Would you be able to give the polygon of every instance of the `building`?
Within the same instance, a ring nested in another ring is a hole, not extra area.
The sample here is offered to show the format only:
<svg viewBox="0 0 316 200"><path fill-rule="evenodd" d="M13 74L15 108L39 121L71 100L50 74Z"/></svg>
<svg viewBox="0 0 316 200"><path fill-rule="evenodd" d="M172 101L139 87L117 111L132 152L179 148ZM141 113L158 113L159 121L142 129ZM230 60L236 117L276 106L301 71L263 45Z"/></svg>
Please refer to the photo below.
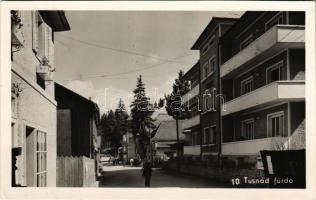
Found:
<svg viewBox="0 0 316 200"><path fill-rule="evenodd" d="M135 140L133 134L130 132L128 132L121 137L123 137L122 140L123 151L124 153L123 158L125 162L125 163L129 163L130 159L138 157L136 155L136 149Z"/></svg>
<svg viewBox="0 0 316 200"><path fill-rule="evenodd" d="M151 140L153 147L152 153L157 159L166 160L170 158L175 157L177 153L177 140L176 121L170 116L166 113L159 113L156 118L155 122L158 127L159 124L159 126L156 133L152 139ZM180 148L179 152L181 156L183 153L183 148L182 148L184 141L185 137L181 130L181 128L179 128L179 144ZM181 127L181 121L179 121L179 127Z"/></svg>
<svg viewBox="0 0 316 200"><path fill-rule="evenodd" d="M200 66L198 62L183 75L183 81L187 81L189 83L190 89L186 94L181 97L182 104L189 108L190 118L182 121L182 129L185 136L185 141L183 149L183 156L198 157L201 155L201 141L202 141L200 121L200 95L199 91L200 79Z"/></svg>
<svg viewBox="0 0 316 200"><path fill-rule="evenodd" d="M55 83L55 97L58 104L57 107L57 156L83 156L94 159L98 151L97 137L98 138L97 126L100 120L100 116L99 109L98 105L92 101L57 83Z"/></svg>
<svg viewBox="0 0 316 200"><path fill-rule="evenodd" d="M222 92L225 96L225 102L221 111L222 121L222 146L221 151L222 157L243 156L250 156L257 157L260 150L305 149L305 12L255 12L251 11L244 14L220 39L221 60L220 75Z"/></svg>
<svg viewBox="0 0 316 200"><path fill-rule="evenodd" d="M12 135L12 186L56 186L56 154L57 150L56 137L56 122L57 103L54 98L54 81L53 77L55 69L54 60L54 35L61 31L66 31L70 30L64 11L11 11L11 84L12 88L11 97L12 123L11 121Z"/></svg>
<svg viewBox="0 0 316 200"><path fill-rule="evenodd" d="M199 89L201 110L200 119L200 124L202 136L201 143L201 153L202 159L209 159L212 155L216 157L220 151L220 138L221 134L220 127L219 101L221 101L219 89L219 63L220 53L218 47L220 37L234 24L237 19L233 18L223 18L213 17L212 19L200 35L192 47L191 50L199 50L200 54L199 64L200 78L199 76L200 84Z"/></svg>

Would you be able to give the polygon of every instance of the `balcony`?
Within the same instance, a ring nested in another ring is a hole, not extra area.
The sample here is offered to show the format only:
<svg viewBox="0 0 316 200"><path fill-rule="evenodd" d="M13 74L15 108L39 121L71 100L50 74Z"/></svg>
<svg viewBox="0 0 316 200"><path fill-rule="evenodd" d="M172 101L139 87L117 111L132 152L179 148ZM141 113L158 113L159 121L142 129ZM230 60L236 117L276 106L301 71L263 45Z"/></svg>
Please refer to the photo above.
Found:
<svg viewBox="0 0 316 200"><path fill-rule="evenodd" d="M197 85L193 88L183 96L182 95L181 100L183 103L184 104L190 100L194 97L199 94L199 85Z"/></svg>
<svg viewBox="0 0 316 200"><path fill-rule="evenodd" d="M305 100L305 81L276 81L245 94L230 101L224 103L221 114L223 116L227 115L243 110L255 107L265 106L271 104L281 102L287 100Z"/></svg>
<svg viewBox="0 0 316 200"><path fill-rule="evenodd" d="M53 75L54 73L52 71L51 66L47 65L43 65L41 64L37 66L36 71L36 72L43 80L48 81L52 81L53 79Z"/></svg>
<svg viewBox="0 0 316 200"><path fill-rule="evenodd" d="M183 154L186 155L198 155L196 156L200 155L201 150L200 145L196 145L192 146L184 146L183 149Z"/></svg>
<svg viewBox="0 0 316 200"><path fill-rule="evenodd" d="M189 119L183 121L182 124L182 129L188 129L192 127L200 124L200 116L198 115L195 116Z"/></svg>
<svg viewBox="0 0 316 200"><path fill-rule="evenodd" d="M266 58L274 55L278 52L283 49L290 48L305 48L305 26L293 25L276 25L267 31L262 35L251 43L251 44L224 63L222 65L220 74L221 78L226 77L232 76L237 73L246 65L250 66L255 64L265 59Z"/></svg>
<svg viewBox="0 0 316 200"><path fill-rule="evenodd" d="M225 155L254 155L259 154L261 150L279 150L278 148L283 145L283 143L288 139L285 137L269 137L271 138L266 138L250 140L232 142L224 143L222 143L222 154Z"/></svg>

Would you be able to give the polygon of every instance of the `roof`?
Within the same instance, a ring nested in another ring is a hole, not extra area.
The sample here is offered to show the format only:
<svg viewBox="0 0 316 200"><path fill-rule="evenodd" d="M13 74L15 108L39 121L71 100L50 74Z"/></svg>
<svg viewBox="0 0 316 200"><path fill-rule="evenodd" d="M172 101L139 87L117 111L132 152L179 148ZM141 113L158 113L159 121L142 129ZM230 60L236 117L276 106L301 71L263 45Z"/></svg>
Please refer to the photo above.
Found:
<svg viewBox="0 0 316 200"><path fill-rule="evenodd" d="M155 141L172 141L177 139L176 122L175 120L169 120L167 121L162 121L161 124L152 140ZM184 135L183 134L179 127L179 140L180 139L184 139ZM181 126L179 123L179 126L180 128ZM180 121L178 122L180 123Z"/></svg>
<svg viewBox="0 0 316 200"><path fill-rule="evenodd" d="M64 11L39 11L40 14L44 21L52 28L54 32L65 31L66 31L70 30L70 26L66 17Z"/></svg>
<svg viewBox="0 0 316 200"><path fill-rule="evenodd" d="M200 49L200 47L203 43L206 38L208 38L209 34L214 30L219 23L224 22L230 22L234 23L238 18L233 18L217 17L213 17L209 23L205 28L200 35L197 40L191 48L192 50L196 50Z"/></svg>
<svg viewBox="0 0 316 200"><path fill-rule="evenodd" d="M55 90L60 90L79 99L93 107L97 113L98 116L97 117L98 122L100 118L99 116L99 112L100 113L98 105L94 102L92 100L88 99L72 90L56 82L55 83ZM55 94L55 98L58 104L58 99L56 99L56 95Z"/></svg>

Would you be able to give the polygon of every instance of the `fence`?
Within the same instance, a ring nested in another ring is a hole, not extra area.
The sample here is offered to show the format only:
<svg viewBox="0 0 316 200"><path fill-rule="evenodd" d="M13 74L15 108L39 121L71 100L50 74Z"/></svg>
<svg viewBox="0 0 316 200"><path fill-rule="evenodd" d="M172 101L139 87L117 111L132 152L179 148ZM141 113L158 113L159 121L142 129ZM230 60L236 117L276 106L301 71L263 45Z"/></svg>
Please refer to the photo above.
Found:
<svg viewBox="0 0 316 200"><path fill-rule="evenodd" d="M95 163L94 159L91 159L83 156L81 157L57 157L57 187L91 187L96 186L95 171Z"/></svg>

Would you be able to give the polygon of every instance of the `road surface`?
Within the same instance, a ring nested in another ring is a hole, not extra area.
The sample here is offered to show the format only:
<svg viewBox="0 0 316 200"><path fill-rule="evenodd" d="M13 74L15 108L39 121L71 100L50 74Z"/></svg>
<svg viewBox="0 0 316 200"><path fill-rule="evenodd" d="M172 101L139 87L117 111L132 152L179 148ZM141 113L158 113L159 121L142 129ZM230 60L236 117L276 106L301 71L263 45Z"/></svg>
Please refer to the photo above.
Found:
<svg viewBox="0 0 316 200"><path fill-rule="evenodd" d="M151 187L157 188L158 187L168 187L191 188L217 188L226 187L228 186L207 179L186 175L167 172L161 169L153 169L151 183ZM106 167L106 171L103 175L99 180L99 187L144 187L144 178L141 174L141 167L134 167L112 166Z"/></svg>

